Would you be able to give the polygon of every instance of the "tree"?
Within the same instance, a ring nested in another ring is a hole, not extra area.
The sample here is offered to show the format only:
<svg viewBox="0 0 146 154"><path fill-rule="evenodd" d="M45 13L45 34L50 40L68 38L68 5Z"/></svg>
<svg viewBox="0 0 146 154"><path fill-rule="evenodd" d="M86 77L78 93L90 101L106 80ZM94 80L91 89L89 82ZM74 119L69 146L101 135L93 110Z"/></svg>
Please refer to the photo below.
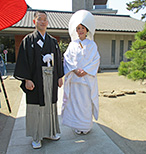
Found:
<svg viewBox="0 0 146 154"><path fill-rule="evenodd" d="M130 50L125 53L125 57L130 60L127 62L121 62L119 68L118 67L119 75L123 75L130 79L135 80L133 81L140 80L143 82L146 77L146 23L144 29L144 30L140 32L136 33L135 38L135 42L132 43L131 50Z"/></svg>
<svg viewBox="0 0 146 154"><path fill-rule="evenodd" d="M134 0L134 1L127 3L126 2L127 8L129 11L132 11L137 10L133 13L138 13L140 10L145 8L146 6L146 0ZM141 19L145 19L146 17L146 13L142 14L142 15Z"/></svg>
<svg viewBox="0 0 146 154"><path fill-rule="evenodd" d="M62 54L62 57L67 48L68 47L68 43L66 43L61 40L59 43L59 47Z"/></svg>

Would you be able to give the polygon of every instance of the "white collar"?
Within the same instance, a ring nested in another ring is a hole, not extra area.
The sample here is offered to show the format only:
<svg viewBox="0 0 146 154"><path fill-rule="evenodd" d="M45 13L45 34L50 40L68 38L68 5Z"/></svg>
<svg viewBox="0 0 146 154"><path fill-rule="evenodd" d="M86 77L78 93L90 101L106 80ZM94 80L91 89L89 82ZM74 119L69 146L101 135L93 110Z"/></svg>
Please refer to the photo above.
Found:
<svg viewBox="0 0 146 154"><path fill-rule="evenodd" d="M45 32L44 36L39 32L43 39L44 41L45 39L46 34Z"/></svg>

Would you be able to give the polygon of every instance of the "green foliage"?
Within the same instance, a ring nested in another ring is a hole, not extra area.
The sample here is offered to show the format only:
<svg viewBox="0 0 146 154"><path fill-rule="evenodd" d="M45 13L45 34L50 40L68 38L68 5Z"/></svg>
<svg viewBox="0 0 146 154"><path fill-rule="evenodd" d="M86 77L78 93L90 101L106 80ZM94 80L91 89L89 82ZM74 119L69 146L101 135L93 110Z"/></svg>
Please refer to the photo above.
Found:
<svg viewBox="0 0 146 154"><path fill-rule="evenodd" d="M1 53L1 55L4 61L5 61L5 57L4 53Z"/></svg>
<svg viewBox="0 0 146 154"><path fill-rule="evenodd" d="M127 75L128 78L134 80L134 81L138 80L142 80L143 81L142 79L146 79L146 72L144 72L141 70L136 70L132 72Z"/></svg>
<svg viewBox="0 0 146 154"><path fill-rule="evenodd" d="M145 8L146 6L146 0L133 0L132 2L126 3L128 11L129 10L130 11L134 11L135 10L134 14L135 13L138 13L139 11L140 10ZM141 19L145 19L146 17L146 12L144 15L143 13Z"/></svg>
<svg viewBox="0 0 146 154"><path fill-rule="evenodd" d="M144 30L136 34L135 38L138 39L145 41L146 41L146 23L145 26Z"/></svg>
<svg viewBox="0 0 146 154"><path fill-rule="evenodd" d="M68 46L68 43L62 42L62 39L59 43L60 50L62 54L63 55L66 50Z"/></svg>
<svg viewBox="0 0 146 154"><path fill-rule="evenodd" d="M123 75L130 79L134 80L134 81L138 80L142 80L146 79L146 39L145 41L146 35L146 25L143 31L137 33L135 37L136 41L132 43L132 45L131 50L130 50L125 53L125 57L131 61L125 62L121 62L119 68L118 67L119 75Z"/></svg>
<svg viewBox="0 0 146 154"><path fill-rule="evenodd" d="M127 76L128 73L129 75L130 69L129 71L130 67L129 67L131 62L123 62L123 60L120 64L119 69L118 67L119 75L122 75Z"/></svg>

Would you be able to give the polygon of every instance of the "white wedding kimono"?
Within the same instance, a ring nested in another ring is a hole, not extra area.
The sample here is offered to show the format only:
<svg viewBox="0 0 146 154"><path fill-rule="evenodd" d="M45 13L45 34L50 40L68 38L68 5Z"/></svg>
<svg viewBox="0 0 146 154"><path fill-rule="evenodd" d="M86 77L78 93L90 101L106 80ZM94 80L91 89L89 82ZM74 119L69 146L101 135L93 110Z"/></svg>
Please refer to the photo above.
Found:
<svg viewBox="0 0 146 154"><path fill-rule="evenodd" d="M89 131L92 127L92 113L97 121L98 117L98 113L99 109L98 100L98 91L97 74L100 62L100 56L97 49L97 46L93 40L86 39L82 41L78 39L79 40L72 41L69 45L64 55L64 68L65 76L64 91L64 95L62 109L62 116L63 118L62 123L74 129L77 129L81 131ZM72 71L78 68L80 68L84 70L84 71L88 74L82 77L79 77ZM82 44L82 48L80 44L80 42Z"/></svg>

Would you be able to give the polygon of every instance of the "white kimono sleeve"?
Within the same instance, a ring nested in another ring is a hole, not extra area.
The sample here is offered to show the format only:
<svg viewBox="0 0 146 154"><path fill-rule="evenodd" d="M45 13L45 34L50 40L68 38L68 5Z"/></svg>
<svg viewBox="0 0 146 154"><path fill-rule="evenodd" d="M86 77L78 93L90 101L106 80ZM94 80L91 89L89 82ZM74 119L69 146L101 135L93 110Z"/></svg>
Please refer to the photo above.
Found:
<svg viewBox="0 0 146 154"><path fill-rule="evenodd" d="M89 74L90 75L95 76L97 74L100 63L100 56L98 52L97 47L95 44L90 52L89 59L89 61L91 62L87 63L88 64L84 66L83 69L83 70Z"/></svg>

